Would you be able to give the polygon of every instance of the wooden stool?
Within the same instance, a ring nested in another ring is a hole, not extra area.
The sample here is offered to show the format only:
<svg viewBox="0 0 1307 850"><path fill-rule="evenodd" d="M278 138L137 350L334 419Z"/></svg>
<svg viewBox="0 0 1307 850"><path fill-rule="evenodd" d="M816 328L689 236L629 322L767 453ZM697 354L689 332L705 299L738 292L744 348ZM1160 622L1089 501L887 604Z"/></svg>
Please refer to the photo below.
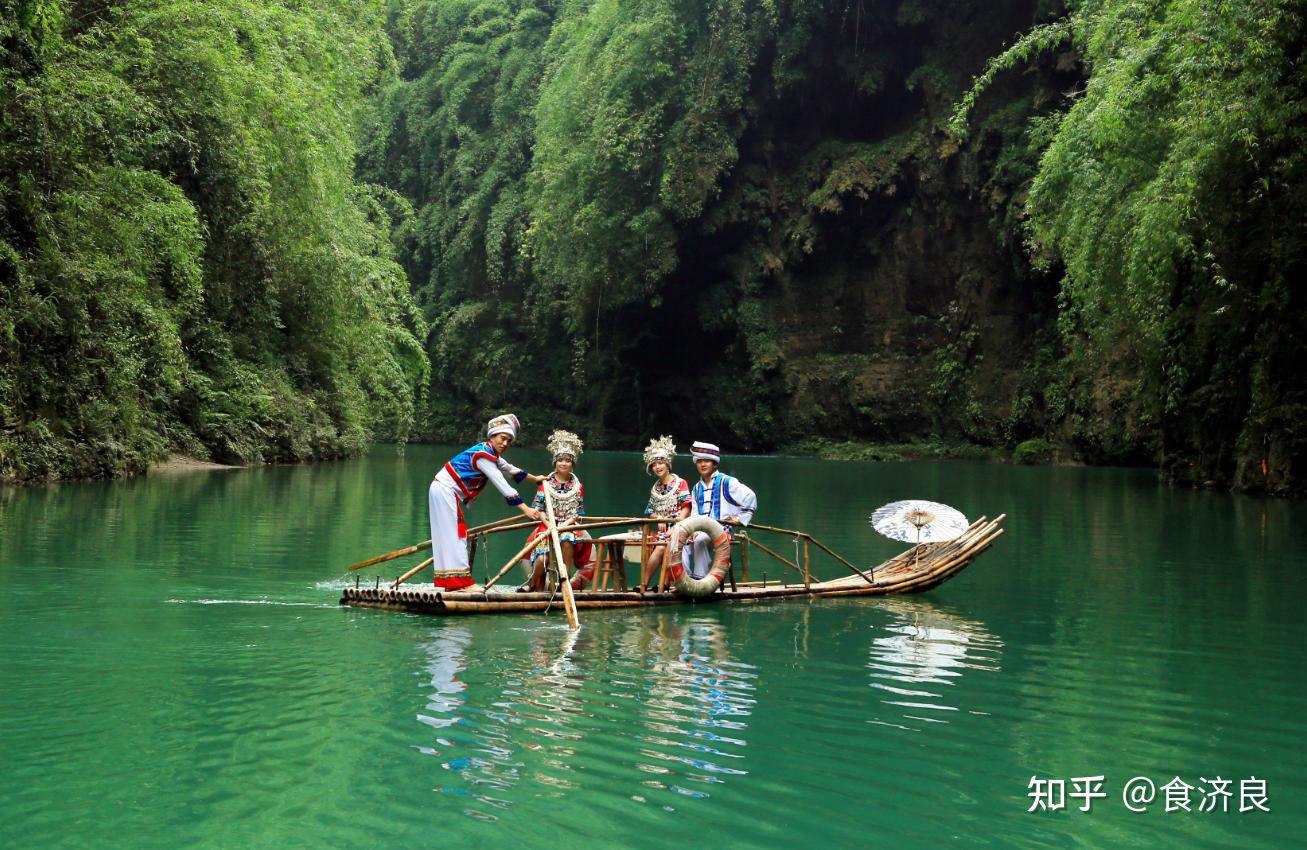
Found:
<svg viewBox="0 0 1307 850"><path fill-rule="evenodd" d="M610 541L604 540L591 541L596 548L597 563L593 590L600 591L607 589L610 578L614 580L616 590L625 591L627 587L627 580L624 563L624 549L627 541L617 540Z"/></svg>

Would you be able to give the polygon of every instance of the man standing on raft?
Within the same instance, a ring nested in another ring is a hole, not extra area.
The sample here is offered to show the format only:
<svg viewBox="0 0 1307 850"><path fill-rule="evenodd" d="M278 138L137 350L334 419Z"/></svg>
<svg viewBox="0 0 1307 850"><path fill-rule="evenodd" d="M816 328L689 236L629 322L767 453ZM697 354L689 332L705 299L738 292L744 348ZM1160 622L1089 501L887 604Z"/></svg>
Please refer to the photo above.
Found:
<svg viewBox="0 0 1307 850"><path fill-rule="evenodd" d="M718 471L721 453L717 445L695 441L692 445L692 457L700 478L691 489L692 515L708 515L722 523L728 533L734 536L735 526L723 521L733 519L747 527L758 505L754 491L736 479ZM683 554L683 562L689 574L697 578L706 573L712 562L711 539L702 532L695 535Z"/></svg>
<svg viewBox="0 0 1307 850"><path fill-rule="evenodd" d="M451 459L434 477L428 493L435 587L451 591L473 586L468 557L466 524L462 508L478 496L488 481L504 496L508 505L517 508L528 518L538 521L541 513L526 505L505 476L517 483L527 480L536 483L544 480L543 476L529 474L507 462L502 455L516 438L520 422L512 413L494 417L487 425L487 440L470 447Z"/></svg>

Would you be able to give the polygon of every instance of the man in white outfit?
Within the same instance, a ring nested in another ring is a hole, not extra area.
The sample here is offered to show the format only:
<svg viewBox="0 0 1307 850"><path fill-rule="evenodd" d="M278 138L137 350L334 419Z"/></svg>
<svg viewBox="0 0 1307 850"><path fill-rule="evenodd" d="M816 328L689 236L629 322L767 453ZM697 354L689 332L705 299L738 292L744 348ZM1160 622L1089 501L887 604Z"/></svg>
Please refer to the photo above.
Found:
<svg viewBox="0 0 1307 850"><path fill-rule="evenodd" d="M487 424L487 440L472 446L455 456L438 471L429 487L428 497L435 587L450 591L460 590L473 585L468 558L466 524L462 507L475 499L489 483L504 497L508 506L515 508L530 519L540 520L540 512L525 504L507 477L518 483L525 480L537 483L544 480L543 476L529 474L507 462L502 456L516 437L520 423L514 414L504 414L494 418Z"/></svg>
<svg viewBox="0 0 1307 850"><path fill-rule="evenodd" d="M692 446L692 456L700 479L691 490L692 504L692 515L708 515L722 523L727 532L733 536L736 527L723 521L734 519L746 527L751 521L758 503L754 491L735 478L718 471L721 454L719 446L704 442L695 442ZM682 555L686 570L697 579L706 575L712 564L711 538L706 534L697 533Z"/></svg>

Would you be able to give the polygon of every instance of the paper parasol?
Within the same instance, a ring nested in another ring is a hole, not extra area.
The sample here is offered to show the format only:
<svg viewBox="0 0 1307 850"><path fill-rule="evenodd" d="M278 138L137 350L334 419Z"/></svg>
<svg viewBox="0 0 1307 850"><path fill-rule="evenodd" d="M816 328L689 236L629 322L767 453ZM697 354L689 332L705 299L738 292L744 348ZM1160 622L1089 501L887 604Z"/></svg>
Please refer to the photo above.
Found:
<svg viewBox="0 0 1307 850"><path fill-rule="evenodd" d="M871 526L881 534L892 539L909 543L942 542L957 538L968 528L969 523L965 516L955 509L943 504L921 500L905 500L889 503L875 510L870 517Z"/></svg>

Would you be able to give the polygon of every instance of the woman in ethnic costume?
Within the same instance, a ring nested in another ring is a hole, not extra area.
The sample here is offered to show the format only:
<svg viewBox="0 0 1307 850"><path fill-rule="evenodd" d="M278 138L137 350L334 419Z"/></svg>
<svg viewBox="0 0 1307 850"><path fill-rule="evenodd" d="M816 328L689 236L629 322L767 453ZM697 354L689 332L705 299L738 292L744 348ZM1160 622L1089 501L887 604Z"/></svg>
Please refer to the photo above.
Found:
<svg viewBox="0 0 1307 850"><path fill-rule="evenodd" d="M556 520L559 527L575 523L584 516L584 487L574 471L576 461L582 451L582 440L569 431L557 430L550 435L547 445L554 457L554 472L541 481L532 506L543 521L530 534L528 540L537 540L537 545L531 556L531 574L526 584L518 589L522 592L543 590L545 585L545 564L552 545L547 523L545 487L550 487ZM595 566L595 553L588 532L578 529L559 532L561 553L574 589L582 589L593 577Z"/></svg>
<svg viewBox="0 0 1307 850"><path fill-rule="evenodd" d="M671 471L671 464L676 454L675 446L670 436L665 436L651 441L643 454L647 472L658 479L651 488L649 502L643 514L647 517L664 519L674 522L690 516L692 504L688 482ZM669 528L666 523L658 526L650 542L649 557L642 569L641 584L647 588L651 578L660 565L669 534Z"/></svg>
<svg viewBox="0 0 1307 850"><path fill-rule="evenodd" d="M467 530L462 507L474 500L489 482L504 496L508 505L516 508L529 518L539 519L536 509L527 506L505 476L518 483L527 480L538 482L543 480L543 476L529 474L507 462L502 455L515 439L520 423L514 414L503 414L490 420L487 426L487 440L470 447L454 457L436 474L429 488L429 510L435 587L447 590L459 590L473 585L468 559Z"/></svg>

